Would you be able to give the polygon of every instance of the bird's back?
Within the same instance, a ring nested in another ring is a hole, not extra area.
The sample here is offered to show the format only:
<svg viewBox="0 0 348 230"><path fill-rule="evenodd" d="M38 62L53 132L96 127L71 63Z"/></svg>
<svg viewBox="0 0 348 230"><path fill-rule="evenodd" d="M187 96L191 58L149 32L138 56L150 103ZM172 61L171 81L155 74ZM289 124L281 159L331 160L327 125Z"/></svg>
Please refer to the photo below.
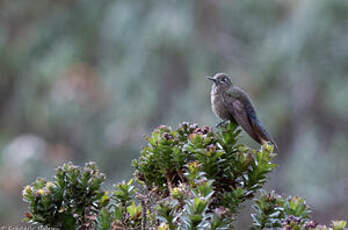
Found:
<svg viewBox="0 0 348 230"><path fill-rule="evenodd" d="M232 104L234 102L233 101L237 100L241 102L250 118L257 120L257 117L255 109L253 104L252 103L250 98L244 90L236 86L232 86L230 89L225 91L223 95L224 99L228 104Z"/></svg>

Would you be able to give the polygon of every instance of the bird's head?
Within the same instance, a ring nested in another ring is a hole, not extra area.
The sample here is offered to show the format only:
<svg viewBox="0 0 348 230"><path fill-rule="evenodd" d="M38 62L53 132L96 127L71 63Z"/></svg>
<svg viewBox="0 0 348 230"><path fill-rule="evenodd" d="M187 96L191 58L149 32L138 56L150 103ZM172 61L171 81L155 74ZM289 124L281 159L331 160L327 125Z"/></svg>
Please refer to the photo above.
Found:
<svg viewBox="0 0 348 230"><path fill-rule="evenodd" d="M224 73L218 73L213 76L215 77L206 77L210 80L214 82L214 86L218 87L219 88L224 89L229 88L233 86L233 84L230 78L230 77L226 76L228 75Z"/></svg>

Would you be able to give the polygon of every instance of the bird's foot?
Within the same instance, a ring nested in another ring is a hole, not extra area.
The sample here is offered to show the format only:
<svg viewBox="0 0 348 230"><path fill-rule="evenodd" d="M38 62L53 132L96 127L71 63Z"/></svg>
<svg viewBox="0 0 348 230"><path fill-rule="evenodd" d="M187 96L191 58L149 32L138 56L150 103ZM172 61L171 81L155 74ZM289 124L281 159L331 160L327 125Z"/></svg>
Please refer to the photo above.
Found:
<svg viewBox="0 0 348 230"><path fill-rule="evenodd" d="M226 126L226 124L228 120L226 120L219 122L216 126L216 128L218 128L222 126Z"/></svg>

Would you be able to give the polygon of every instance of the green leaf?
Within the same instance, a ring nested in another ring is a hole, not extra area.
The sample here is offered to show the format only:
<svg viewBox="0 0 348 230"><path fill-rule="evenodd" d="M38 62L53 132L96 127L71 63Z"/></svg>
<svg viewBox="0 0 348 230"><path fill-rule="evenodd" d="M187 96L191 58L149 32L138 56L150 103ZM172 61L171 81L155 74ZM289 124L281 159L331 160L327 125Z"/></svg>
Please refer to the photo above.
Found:
<svg viewBox="0 0 348 230"><path fill-rule="evenodd" d="M135 202L132 202L131 205L130 204L127 208L127 211L131 218L132 219L136 219L140 218L142 210L142 209L141 205L136 205Z"/></svg>

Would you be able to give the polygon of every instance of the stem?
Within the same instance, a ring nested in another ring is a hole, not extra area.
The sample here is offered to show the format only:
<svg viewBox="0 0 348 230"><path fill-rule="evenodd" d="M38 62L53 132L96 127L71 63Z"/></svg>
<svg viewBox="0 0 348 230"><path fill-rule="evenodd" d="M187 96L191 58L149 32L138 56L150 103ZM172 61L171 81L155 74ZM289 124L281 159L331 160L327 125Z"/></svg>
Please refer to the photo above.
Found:
<svg viewBox="0 0 348 230"><path fill-rule="evenodd" d="M142 221L141 225L142 225L141 229L144 230L146 230L146 203L144 199L142 201L141 199L142 211Z"/></svg>
<svg viewBox="0 0 348 230"><path fill-rule="evenodd" d="M169 190L170 191L172 191L173 185L172 187L171 179L169 175L169 173L166 173L165 175L167 182Z"/></svg>

